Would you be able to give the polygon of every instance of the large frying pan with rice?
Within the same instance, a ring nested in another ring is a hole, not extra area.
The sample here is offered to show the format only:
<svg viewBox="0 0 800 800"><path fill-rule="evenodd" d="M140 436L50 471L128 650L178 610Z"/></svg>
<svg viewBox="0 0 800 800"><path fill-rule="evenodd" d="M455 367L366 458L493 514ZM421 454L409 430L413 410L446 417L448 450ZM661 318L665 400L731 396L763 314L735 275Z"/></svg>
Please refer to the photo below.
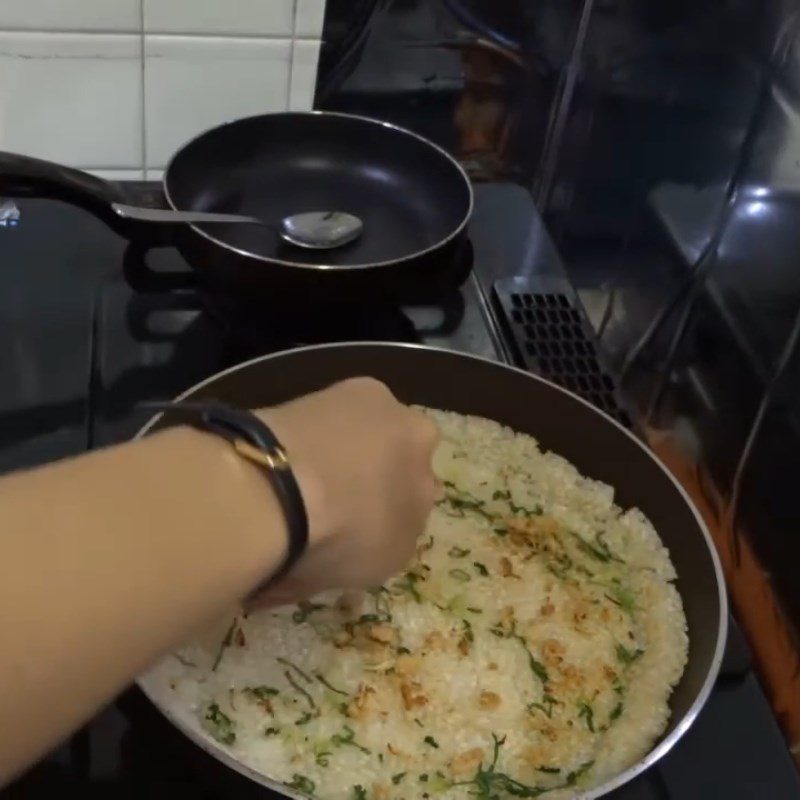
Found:
<svg viewBox="0 0 800 800"><path fill-rule="evenodd" d="M623 507L637 506L648 516L669 551L678 574L677 587L684 603L690 642L688 665L670 700L671 716L665 734L642 760L609 782L581 796L597 799L632 779L667 754L694 721L709 696L720 666L727 634L727 600L719 561L706 528L684 490L652 453L626 429L573 394L521 370L468 355L411 345L368 343L354 343L309 347L263 357L220 373L186 392L183 398L214 398L248 408L274 405L350 376L371 375L387 383L402 401L491 418L536 438L544 449L556 451L574 464L582 474L614 486L617 503ZM238 761L231 753L204 733L190 711L177 702L157 667L138 681L141 688L162 713L193 741L224 764L259 783L285 795L298 796ZM139 435L166 424L156 418Z"/></svg>

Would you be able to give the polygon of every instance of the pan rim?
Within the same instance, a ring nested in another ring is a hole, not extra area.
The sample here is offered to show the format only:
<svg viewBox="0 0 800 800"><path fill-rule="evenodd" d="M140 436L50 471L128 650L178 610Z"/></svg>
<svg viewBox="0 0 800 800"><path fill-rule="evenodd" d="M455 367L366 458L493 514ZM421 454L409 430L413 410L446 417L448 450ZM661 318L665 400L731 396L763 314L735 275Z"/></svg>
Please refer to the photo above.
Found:
<svg viewBox="0 0 800 800"><path fill-rule="evenodd" d="M206 129L183 144L171 157L163 173L162 182L165 198L172 209L179 210L170 193L169 178L173 164L180 154L204 136L225 126L265 117L337 117L359 121L390 129L413 138L443 155L460 174L468 195L467 209L459 225L446 236L430 246L395 259L357 264L340 265L328 264L312 264L291 261L260 255L226 243L194 224L187 224L193 231L214 244L232 253L264 263L312 271L331 271L344 272L369 270L392 266L417 259L442 248L461 234L468 224L474 212L474 190L470 179L462 164L444 148L425 137L407 128L368 116L315 109L308 111L288 111L248 116Z"/></svg>
<svg viewBox="0 0 800 800"><path fill-rule="evenodd" d="M726 584L719 555L703 518L686 490L657 455L632 433L612 417L573 392L524 369L485 357L441 347L433 347L422 344L373 341L355 341L310 345L278 351L257 357L217 372L185 390L172 401L179 402L218 379L258 364L299 352L360 347L378 347L433 352L456 356L509 370L539 382L578 401L590 411L601 416L636 444L659 468L676 489L694 517L703 537L714 568L720 614L715 649L707 675L693 702L672 731L655 745L644 757L626 770L603 784L576 796L581 800L595 800L626 784L650 768L670 751L694 723L708 700L719 673L727 641L729 605ZM140 677L135 680L140 689L168 720L204 750L248 778L290 797L301 797L271 778L240 762L214 743L205 739L163 708L151 695ZM161 412L150 419L134 436L134 440L142 438L165 414Z"/></svg>

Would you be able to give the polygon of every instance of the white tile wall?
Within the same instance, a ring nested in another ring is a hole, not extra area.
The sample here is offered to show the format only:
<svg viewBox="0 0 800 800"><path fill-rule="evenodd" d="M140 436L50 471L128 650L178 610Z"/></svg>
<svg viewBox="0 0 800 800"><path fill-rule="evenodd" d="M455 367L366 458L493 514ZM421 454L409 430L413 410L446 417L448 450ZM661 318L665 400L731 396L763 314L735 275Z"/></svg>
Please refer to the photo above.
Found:
<svg viewBox="0 0 800 800"><path fill-rule="evenodd" d="M141 166L142 142L141 116L142 92L139 36L123 34L97 35L62 33L0 33L0 144L3 149L66 162L77 167L128 168Z"/></svg>
<svg viewBox="0 0 800 800"><path fill-rule="evenodd" d="M256 114L280 111L287 109L292 42L288 39L272 39L217 38L146 35L144 64L145 108L146 168L162 169L179 146L200 132L221 123Z"/></svg>
<svg viewBox="0 0 800 800"><path fill-rule="evenodd" d="M296 0L295 32L295 36L320 39L323 24L325 5L325 0Z"/></svg>
<svg viewBox="0 0 800 800"><path fill-rule="evenodd" d="M225 0L144 0L144 29L146 33L169 33L217 35L268 36L291 37L294 31L294 0ZM315 35L320 37L321 23Z"/></svg>
<svg viewBox="0 0 800 800"><path fill-rule="evenodd" d="M321 43L317 40L296 39L293 43L291 76L288 109L295 111L305 110L313 107L317 70Z"/></svg>
<svg viewBox="0 0 800 800"><path fill-rule="evenodd" d="M157 176L175 150L185 141L217 123L248 115L289 109L300 110L312 107L326 0L0 0L0 148L59 161L118 179Z"/></svg>
<svg viewBox="0 0 800 800"><path fill-rule="evenodd" d="M18 0L0 0L0 30L22 30L67 32L74 31L139 32L141 25L141 7L140 0Z"/></svg>

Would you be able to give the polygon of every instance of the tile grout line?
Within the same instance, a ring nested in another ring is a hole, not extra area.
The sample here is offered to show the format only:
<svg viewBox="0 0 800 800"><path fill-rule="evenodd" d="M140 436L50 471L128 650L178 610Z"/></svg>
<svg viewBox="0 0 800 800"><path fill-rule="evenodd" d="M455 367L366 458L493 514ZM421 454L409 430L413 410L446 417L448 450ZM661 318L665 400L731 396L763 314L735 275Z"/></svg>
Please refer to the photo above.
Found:
<svg viewBox="0 0 800 800"><path fill-rule="evenodd" d="M146 105L145 48L145 21L144 6L145 0L139 0L140 20L140 61L141 95L140 121L141 139L142 178L144 181L147 177L147 140Z"/></svg>
<svg viewBox="0 0 800 800"><path fill-rule="evenodd" d="M292 85L294 76L294 72L296 49L296 39L298 4L298 0L293 0L292 15L292 26L291 41L289 65L288 64L287 88L285 106L286 111L291 110L291 105Z"/></svg>
<svg viewBox="0 0 800 800"><path fill-rule="evenodd" d="M320 37L308 34L296 36L292 31L286 32L257 34L249 33L225 33L205 32L183 33L164 31L149 31L146 35L151 37L189 39L207 39L212 40L227 39L251 41L262 41L266 40L285 41L292 40L316 42L320 41ZM57 30L53 29L43 30L13 30L0 28L0 36L8 34L13 36L24 35L32 37L65 36L93 36L137 38L144 34L144 30Z"/></svg>

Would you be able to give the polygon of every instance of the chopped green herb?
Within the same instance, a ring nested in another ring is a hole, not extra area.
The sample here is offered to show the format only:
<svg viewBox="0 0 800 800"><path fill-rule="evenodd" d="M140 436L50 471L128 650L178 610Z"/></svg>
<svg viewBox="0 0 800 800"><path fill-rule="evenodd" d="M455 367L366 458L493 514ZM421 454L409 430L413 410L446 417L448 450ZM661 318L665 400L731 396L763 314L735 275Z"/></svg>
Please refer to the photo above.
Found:
<svg viewBox="0 0 800 800"><path fill-rule="evenodd" d="M532 510L515 504L511 498L511 490L503 491L498 490L493 493L493 500L506 500L513 515L520 515L528 517L541 515L543 510L541 506L537 504Z"/></svg>
<svg viewBox="0 0 800 800"><path fill-rule="evenodd" d="M549 680L549 675L544 664L537 660L530 651L524 638L516 634L512 634L512 638L517 639L522 645L524 647L528 657L529 666L533 674L545 685Z"/></svg>
<svg viewBox="0 0 800 800"><path fill-rule="evenodd" d="M309 615L315 612L326 608L325 604L302 602L292 614L292 620L297 624L305 622Z"/></svg>
<svg viewBox="0 0 800 800"><path fill-rule="evenodd" d="M179 653L173 652L172 654L174 658L180 662L183 666L188 667L197 667L197 664L184 657Z"/></svg>
<svg viewBox="0 0 800 800"><path fill-rule="evenodd" d="M307 777L297 773L292 776L292 781L286 784L290 788L295 789L312 797L316 789L315 783Z"/></svg>
<svg viewBox="0 0 800 800"><path fill-rule="evenodd" d="M461 548L457 546L452 546L448 552L448 555L454 558L462 558L466 556L471 552L470 549Z"/></svg>
<svg viewBox="0 0 800 800"><path fill-rule="evenodd" d="M269 686L261 685L263 686L249 687L243 688L243 693L249 698L258 701L263 701L271 697L276 696L280 693L277 689Z"/></svg>
<svg viewBox="0 0 800 800"><path fill-rule="evenodd" d="M316 717L310 712L306 712L297 720L296 719L295 725L302 726L307 724Z"/></svg>
<svg viewBox="0 0 800 800"><path fill-rule="evenodd" d="M610 549L605 540L605 531L600 531L595 534L595 540L597 548L607 555L610 560L623 564L626 563L623 559L618 556Z"/></svg>
<svg viewBox="0 0 800 800"><path fill-rule="evenodd" d="M450 482L444 482L445 486L452 490L444 499L437 504L448 503L455 512L461 512L455 515L463 517L465 511L471 511L478 514L491 522L495 519L493 516L485 511L484 506L484 501L478 499L469 493L460 489Z"/></svg>
<svg viewBox="0 0 800 800"><path fill-rule="evenodd" d="M430 746L437 749L440 747L438 743L433 736L428 735L424 737L423 741Z"/></svg>
<svg viewBox="0 0 800 800"><path fill-rule="evenodd" d="M269 727L264 730L264 736L268 738L269 737L278 735L280 733L280 729L276 727Z"/></svg>
<svg viewBox="0 0 800 800"><path fill-rule="evenodd" d="M560 768L545 766L537 767L537 771L548 774L558 774L561 772Z"/></svg>
<svg viewBox="0 0 800 800"><path fill-rule="evenodd" d="M616 655L618 660L622 663L628 665L633 663L645 653L642 649L628 650L623 644L616 644Z"/></svg>
<svg viewBox="0 0 800 800"><path fill-rule="evenodd" d="M359 785L355 785L353 788L353 800L367 800L367 793L363 786Z"/></svg>
<svg viewBox="0 0 800 800"><path fill-rule="evenodd" d="M340 747L343 746L352 746L364 753L369 754L372 752L368 748L364 747L355 741L355 732L348 726L344 726L341 734L335 734L331 740L334 746Z"/></svg>
<svg viewBox="0 0 800 800"><path fill-rule="evenodd" d="M403 779L407 774L406 772L402 772L396 774L391 777L391 780L394 785L398 785Z"/></svg>
<svg viewBox="0 0 800 800"><path fill-rule="evenodd" d="M466 610L474 614L481 614L483 613L482 609L475 607L466 607Z"/></svg>
<svg viewBox="0 0 800 800"><path fill-rule="evenodd" d="M573 567L574 563L568 555L564 554L559 554L554 557L554 560L547 563L545 568L562 581L567 579L567 572Z"/></svg>
<svg viewBox="0 0 800 800"><path fill-rule="evenodd" d="M594 721L594 712L592 707L587 702L582 702L578 704L579 714L578 713L579 718L583 718L589 731L593 733L595 732Z"/></svg>
<svg viewBox="0 0 800 800"><path fill-rule="evenodd" d="M585 540L575 532L569 531L577 541L577 545L579 550L594 559L603 562L608 562L611 560L609 556L600 549Z"/></svg>
<svg viewBox="0 0 800 800"><path fill-rule="evenodd" d="M473 565L478 573L483 576L488 576L489 574L488 570L485 565L480 562L475 561L477 562L473 562Z"/></svg>
<svg viewBox="0 0 800 800"><path fill-rule="evenodd" d="M413 721L420 727L424 727L422 722L417 718L413 718L415 719Z"/></svg>
<svg viewBox="0 0 800 800"><path fill-rule="evenodd" d="M506 774L496 770L500 747L505 743L505 737L499 739L493 732L492 736L494 741L493 760L485 770L481 763L474 777L468 781L456 782L453 786L473 786L472 796L484 800L497 800L501 791L516 797L535 798L550 790L538 787L525 785Z"/></svg>
<svg viewBox="0 0 800 800"><path fill-rule="evenodd" d="M470 643L474 642L474 635L471 624L468 620L464 619L462 621L464 628L464 638Z"/></svg>
<svg viewBox="0 0 800 800"><path fill-rule="evenodd" d="M420 579L420 576L412 571L405 572L404 579L396 582L395 586L399 589L411 595L417 603L422 603L422 597L415 585Z"/></svg>
<svg viewBox="0 0 800 800"><path fill-rule="evenodd" d="M386 587L382 586L367 590L375 599L376 612L382 621L391 621L391 609L390 602L388 598L389 592Z"/></svg>
<svg viewBox="0 0 800 800"><path fill-rule="evenodd" d="M342 690L338 689L329 683L323 675L319 673L314 673L314 677L327 688L335 693L345 696L348 696L348 693Z"/></svg>
<svg viewBox="0 0 800 800"><path fill-rule="evenodd" d="M222 711L217 703L211 703L208 707L204 719L205 727L216 740L226 745L232 745L236 742L235 722Z"/></svg>
<svg viewBox="0 0 800 800"><path fill-rule="evenodd" d="M557 702L556 698L549 694L544 694L541 703L535 702L529 703L527 707L530 711L537 710L545 714L548 718L552 718L553 708Z"/></svg>
<svg viewBox="0 0 800 800"><path fill-rule="evenodd" d="M430 792L437 794L448 790L453 787L453 782L446 777L441 771L437 771L429 783Z"/></svg>
<svg viewBox="0 0 800 800"><path fill-rule="evenodd" d="M638 608L634 594L630 589L622 585L619 579L613 578L612 584L609 588L609 593L604 594L606 598L618 606L624 611L629 614L634 613Z"/></svg>
<svg viewBox="0 0 800 800"><path fill-rule="evenodd" d="M530 668L534 675L542 681L542 683L547 683L549 679L548 673L544 665L533 657L529 651L528 655Z"/></svg>
<svg viewBox="0 0 800 800"><path fill-rule="evenodd" d="M397 653L400 654L410 654L410 649L406 647L402 646L401 646L397 648Z"/></svg>
<svg viewBox="0 0 800 800"><path fill-rule="evenodd" d="M471 576L464 569L457 568L449 570L450 576L457 580L461 582L467 582L471 580Z"/></svg>
<svg viewBox="0 0 800 800"><path fill-rule="evenodd" d="M506 638L506 633L504 629L498 625L489 629L490 633L500 638Z"/></svg>
<svg viewBox="0 0 800 800"><path fill-rule="evenodd" d="M309 704L312 709L316 709L316 704L313 698L303 687L299 685L290 672L287 670L284 671L284 675L290 684Z"/></svg>
<svg viewBox="0 0 800 800"><path fill-rule="evenodd" d="M593 760L584 763L575 771L569 773L566 780L566 786L572 786L589 771L595 762Z"/></svg>
<svg viewBox="0 0 800 800"><path fill-rule="evenodd" d="M286 659L281 657L277 657L276 660L280 663L294 670L305 682L310 684L313 683L312 678L308 676L305 672L293 663Z"/></svg>
<svg viewBox="0 0 800 800"><path fill-rule="evenodd" d="M419 781L422 782L427 782L429 777L428 774L424 773L419 775Z"/></svg>
<svg viewBox="0 0 800 800"><path fill-rule="evenodd" d="M623 711L624 707L623 703L619 702L612 710L609 716L609 721L614 721L618 719L621 715Z"/></svg>
<svg viewBox="0 0 800 800"><path fill-rule="evenodd" d="M232 644L237 624L237 620L235 617L223 638L221 642L213 664L211 670L216 671L223 657L225 650Z"/></svg>

